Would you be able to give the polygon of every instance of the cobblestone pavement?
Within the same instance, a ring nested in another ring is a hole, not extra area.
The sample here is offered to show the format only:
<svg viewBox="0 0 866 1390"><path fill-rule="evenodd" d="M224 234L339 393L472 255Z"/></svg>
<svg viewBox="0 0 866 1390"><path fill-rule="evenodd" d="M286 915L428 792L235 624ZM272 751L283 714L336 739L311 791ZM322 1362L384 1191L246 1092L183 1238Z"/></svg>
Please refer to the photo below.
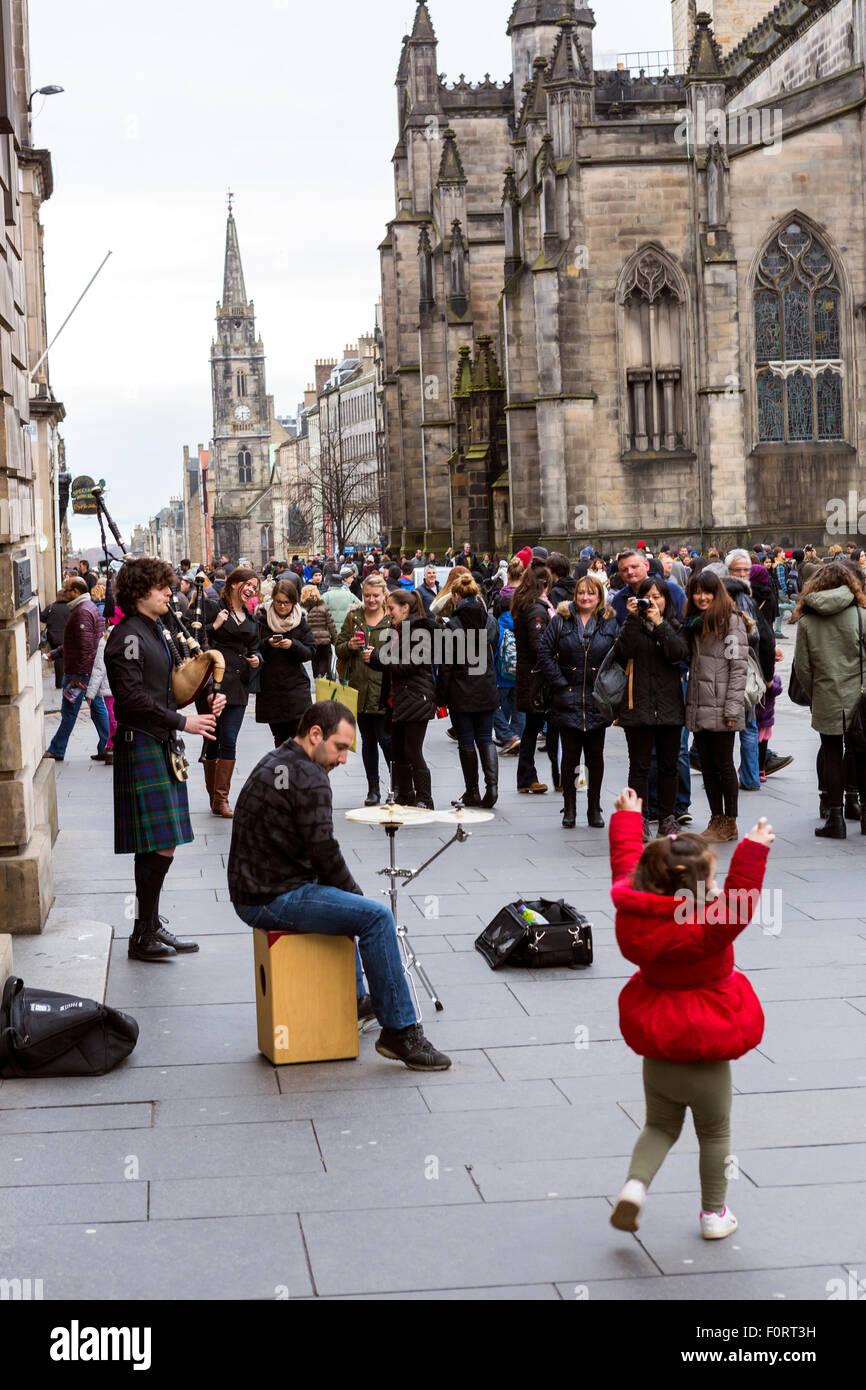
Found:
<svg viewBox="0 0 866 1390"><path fill-rule="evenodd" d="M736 952L766 1008L767 1028L761 1048L736 1065L731 1203L741 1223L734 1238L715 1244L699 1239L696 1144L690 1124L658 1177L638 1237L614 1232L607 1220L642 1118L640 1064L618 1035L617 996L631 971L618 952L613 931L606 835L586 828L562 832L558 797L517 798L514 759L502 760L503 793L495 821L443 856L407 893L404 918L447 1011L436 1017L423 997L426 1031L455 1060L452 1072L423 1078L377 1056L372 1033L362 1037L360 1061L275 1069L257 1054L251 934L233 914L224 882L230 827L209 815L197 767L191 784L195 845L180 851L163 902L174 931L198 935L202 953L153 968L126 959L131 861L112 856L110 773L89 761L94 732L82 719L58 778L62 831L56 847L56 892L64 910L113 924L116 935L106 997L139 1019L141 1040L128 1064L103 1079L0 1083L0 1276L43 1278L45 1298L351 1298L637 1300L824 1299L851 1268L866 1275L866 843L855 824L846 843L816 842L815 750L808 714L783 699L773 745L797 759L759 794L742 795L741 831L767 813L777 828L764 922L747 929ZM596 960L591 971L492 972L472 947L475 936L505 902L539 893L565 897L595 923ZM360 757L333 777L336 827L356 876L371 897L382 892L385 834L343 819L365 796ZM438 805L460 791L456 750L436 724L427 739ZM411 868L449 835L439 827L400 832L399 860ZM624 739L616 730L608 738L605 808L625 781ZM248 771L269 745L250 717L241 737L239 772ZM708 811L698 777L693 811L699 829ZM588 1029L588 1046L574 1046L577 1027Z"/></svg>

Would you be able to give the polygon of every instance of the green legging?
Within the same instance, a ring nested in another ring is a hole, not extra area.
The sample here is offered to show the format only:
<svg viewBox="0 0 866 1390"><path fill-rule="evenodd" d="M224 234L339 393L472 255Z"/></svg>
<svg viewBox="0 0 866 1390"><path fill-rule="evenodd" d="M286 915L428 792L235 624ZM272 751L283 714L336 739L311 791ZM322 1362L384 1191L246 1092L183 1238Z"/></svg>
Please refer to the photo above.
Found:
<svg viewBox="0 0 866 1390"><path fill-rule="evenodd" d="M681 1063L645 1058L642 1066L646 1103L646 1122L633 1151L629 1178L639 1180L648 1188L671 1148L679 1138L687 1109L691 1109L700 1148L700 1172L703 1211L721 1213L725 1206L727 1191L727 1161L730 1156L732 1087L731 1062Z"/></svg>

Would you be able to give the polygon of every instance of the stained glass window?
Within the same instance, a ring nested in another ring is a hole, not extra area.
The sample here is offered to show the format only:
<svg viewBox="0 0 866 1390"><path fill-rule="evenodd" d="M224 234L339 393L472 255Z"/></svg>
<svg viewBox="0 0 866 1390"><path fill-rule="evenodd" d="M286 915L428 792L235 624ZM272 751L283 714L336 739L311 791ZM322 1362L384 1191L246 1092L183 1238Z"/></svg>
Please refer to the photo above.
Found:
<svg viewBox="0 0 866 1390"><path fill-rule="evenodd" d="M837 440L843 438L842 399L842 378L831 370L818 375L816 382L817 406L817 434L819 440Z"/></svg>
<svg viewBox="0 0 866 1390"><path fill-rule="evenodd" d="M793 222L775 236L763 254L757 271L754 300L758 442L799 442L844 439L841 290L838 275L826 247L806 226Z"/></svg>
<svg viewBox="0 0 866 1390"><path fill-rule="evenodd" d="M766 372L759 374L757 381L758 419L759 425L759 439L763 441L784 441L783 394L783 379Z"/></svg>

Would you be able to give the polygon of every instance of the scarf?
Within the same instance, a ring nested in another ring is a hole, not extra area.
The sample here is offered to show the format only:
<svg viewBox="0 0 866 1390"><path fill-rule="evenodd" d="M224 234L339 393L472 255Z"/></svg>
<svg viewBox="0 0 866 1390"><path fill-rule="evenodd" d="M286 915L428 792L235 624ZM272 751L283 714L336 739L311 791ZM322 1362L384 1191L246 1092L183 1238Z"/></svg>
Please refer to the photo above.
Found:
<svg viewBox="0 0 866 1390"><path fill-rule="evenodd" d="M86 601L90 598L89 592L85 592L69 602L68 606L70 610L70 612L76 608L82 603Z"/></svg>
<svg viewBox="0 0 866 1390"><path fill-rule="evenodd" d="M299 626L304 617L304 612L299 603L295 605L289 615L284 618L278 616L273 607L273 599L264 604L264 610L268 627L274 634L284 634L289 633Z"/></svg>

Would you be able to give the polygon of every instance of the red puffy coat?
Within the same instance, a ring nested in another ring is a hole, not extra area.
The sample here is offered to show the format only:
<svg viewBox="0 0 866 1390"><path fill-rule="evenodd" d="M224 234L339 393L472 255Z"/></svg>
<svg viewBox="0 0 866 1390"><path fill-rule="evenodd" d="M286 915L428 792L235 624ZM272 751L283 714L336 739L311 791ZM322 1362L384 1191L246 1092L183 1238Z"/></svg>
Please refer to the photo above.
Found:
<svg viewBox="0 0 866 1390"><path fill-rule="evenodd" d="M748 924L759 902L769 848L745 839L736 848L722 894L715 902L689 904L683 899L634 890L630 880L644 849L642 815L619 810L610 821L610 845L617 941L625 958L641 967L620 995L620 1027L626 1043L640 1056L682 1062L734 1060L756 1047L763 1037L764 1015L749 980L735 969L733 942Z"/></svg>

